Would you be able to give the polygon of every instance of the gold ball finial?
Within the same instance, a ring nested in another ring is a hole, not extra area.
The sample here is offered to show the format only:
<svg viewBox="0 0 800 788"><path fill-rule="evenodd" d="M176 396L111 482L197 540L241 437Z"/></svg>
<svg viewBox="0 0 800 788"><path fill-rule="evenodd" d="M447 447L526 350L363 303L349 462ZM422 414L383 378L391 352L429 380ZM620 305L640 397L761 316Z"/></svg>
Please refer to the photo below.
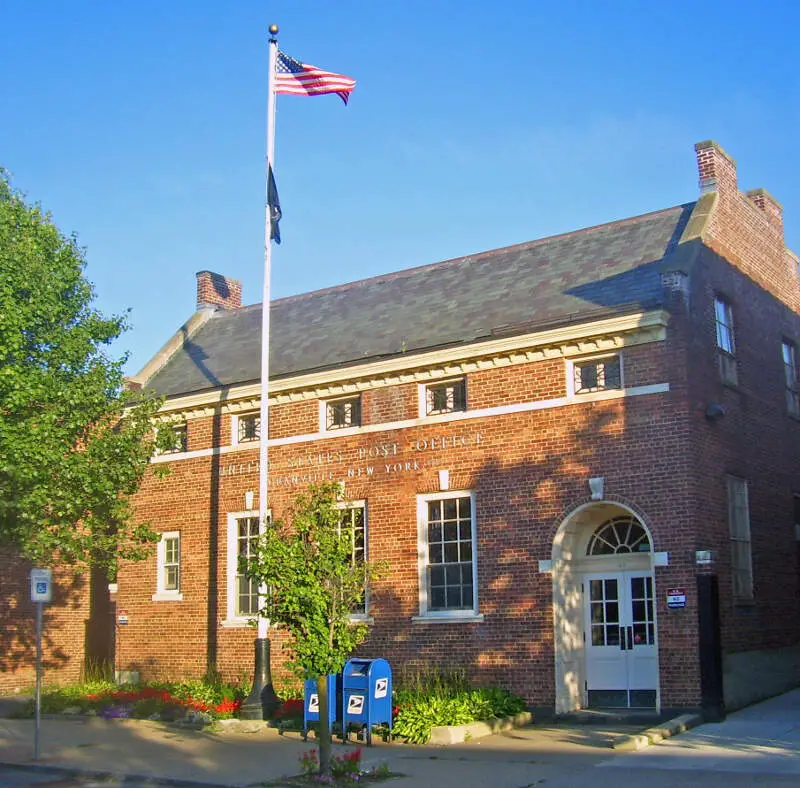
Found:
<svg viewBox="0 0 800 788"><path fill-rule="evenodd" d="M271 24L268 29L270 34L273 36L277 35L279 31L279 28L277 24Z"/></svg>

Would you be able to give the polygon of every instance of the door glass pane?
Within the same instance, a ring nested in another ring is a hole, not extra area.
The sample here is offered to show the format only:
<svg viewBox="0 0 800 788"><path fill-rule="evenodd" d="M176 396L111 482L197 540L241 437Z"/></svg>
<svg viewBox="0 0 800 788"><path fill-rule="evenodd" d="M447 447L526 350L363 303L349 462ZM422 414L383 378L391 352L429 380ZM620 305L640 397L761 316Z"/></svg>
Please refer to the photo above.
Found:
<svg viewBox="0 0 800 788"><path fill-rule="evenodd" d="M619 626L620 613L618 598L618 581L612 577L607 579L590 581L590 601L591 641L593 646L618 646L620 641Z"/></svg>
<svg viewBox="0 0 800 788"><path fill-rule="evenodd" d="M651 577L633 577L630 582L631 588L631 621L633 628L633 647L640 645L654 645L654 615Z"/></svg>

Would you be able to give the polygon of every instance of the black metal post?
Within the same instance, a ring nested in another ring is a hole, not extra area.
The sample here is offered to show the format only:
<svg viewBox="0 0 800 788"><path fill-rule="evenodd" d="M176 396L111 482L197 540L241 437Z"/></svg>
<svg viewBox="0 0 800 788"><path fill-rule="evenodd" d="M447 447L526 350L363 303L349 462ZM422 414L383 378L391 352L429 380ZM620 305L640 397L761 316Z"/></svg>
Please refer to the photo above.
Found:
<svg viewBox="0 0 800 788"><path fill-rule="evenodd" d="M699 574L697 578L698 600L699 652L701 689L701 702L704 719L709 722L718 722L724 720L726 715L724 699L724 688L718 584L717 576L712 574Z"/></svg>
<svg viewBox="0 0 800 788"><path fill-rule="evenodd" d="M251 693L245 700L239 712L242 719L269 719L277 709L280 703L273 686L271 674L270 655L270 638L257 638L254 642L254 668L253 687Z"/></svg>

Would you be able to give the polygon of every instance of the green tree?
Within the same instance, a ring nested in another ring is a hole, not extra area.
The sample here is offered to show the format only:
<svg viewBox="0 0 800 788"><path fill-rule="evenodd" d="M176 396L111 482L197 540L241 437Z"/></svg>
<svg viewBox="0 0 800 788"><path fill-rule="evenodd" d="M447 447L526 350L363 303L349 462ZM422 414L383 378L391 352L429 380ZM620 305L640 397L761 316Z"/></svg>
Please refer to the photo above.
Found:
<svg viewBox="0 0 800 788"><path fill-rule="evenodd" d="M160 403L124 389L123 359L113 360L107 348L127 327L124 316L106 317L92 307L95 291L84 275L85 257L75 238L63 235L48 215L13 190L6 172L0 169L0 546L13 549L38 564L102 565L113 575L119 559L143 559L157 537L147 525L135 521L129 499L143 481L156 441L169 442L168 431L160 430L156 439L151 423Z"/></svg>
<svg viewBox="0 0 800 788"><path fill-rule="evenodd" d="M328 723L328 698L326 676L342 670L347 659L367 635L367 624L352 621L352 612L363 602L371 584L379 575L381 568L376 563L353 561L353 535L338 506L339 485L331 482L311 486L293 500L291 524L276 522L270 526L260 540L256 554L247 567L248 575L269 589L259 614L290 633L291 664L301 676L316 678L320 709L320 773L330 773L331 733Z"/></svg>

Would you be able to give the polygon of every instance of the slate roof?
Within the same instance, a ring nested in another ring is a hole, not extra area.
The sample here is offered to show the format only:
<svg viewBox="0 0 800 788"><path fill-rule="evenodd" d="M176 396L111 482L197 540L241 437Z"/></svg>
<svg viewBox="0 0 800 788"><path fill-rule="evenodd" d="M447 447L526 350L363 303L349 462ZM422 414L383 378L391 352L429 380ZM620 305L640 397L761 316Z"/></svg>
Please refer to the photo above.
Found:
<svg viewBox="0 0 800 788"><path fill-rule="evenodd" d="M273 301L271 305L271 379L323 369L531 331L550 326L661 305L663 296L659 270L662 259L674 249L695 204L690 203L657 212L539 240L459 258ZM259 380L261 304L231 310L218 310L145 385L162 395L172 396Z"/></svg>

